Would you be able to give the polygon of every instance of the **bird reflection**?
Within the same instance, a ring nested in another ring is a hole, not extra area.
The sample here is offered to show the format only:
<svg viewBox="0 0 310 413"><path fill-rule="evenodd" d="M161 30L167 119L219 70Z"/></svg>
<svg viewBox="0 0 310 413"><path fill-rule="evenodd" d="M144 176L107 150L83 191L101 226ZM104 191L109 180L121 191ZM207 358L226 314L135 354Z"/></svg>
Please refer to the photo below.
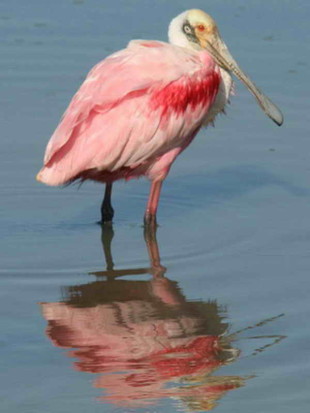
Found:
<svg viewBox="0 0 310 413"><path fill-rule="evenodd" d="M157 241L155 232L145 231L145 239L150 261L150 268L116 270L114 266L111 250L111 243L114 235L113 228L109 226L102 226L102 242L106 263L106 271L91 273L98 278L94 282L65 288L63 301L54 303L41 303L43 315L48 323L46 334L55 346L71 350L68 354L76 359L74 366L79 371L98 374L94 382L95 387L104 389L104 394L100 400L128 408L149 406L162 398L171 397L180 401L184 408L194 411L207 411L215 407L218 401L224 394L245 384L246 378L235 376L212 376L213 372L237 359L240 351L232 346L232 335L228 335L228 325L225 321L225 309L219 306L215 300L207 302L187 300L176 282L169 279L165 274L166 268L161 265ZM151 273L150 280L121 279L119 277Z"/></svg>

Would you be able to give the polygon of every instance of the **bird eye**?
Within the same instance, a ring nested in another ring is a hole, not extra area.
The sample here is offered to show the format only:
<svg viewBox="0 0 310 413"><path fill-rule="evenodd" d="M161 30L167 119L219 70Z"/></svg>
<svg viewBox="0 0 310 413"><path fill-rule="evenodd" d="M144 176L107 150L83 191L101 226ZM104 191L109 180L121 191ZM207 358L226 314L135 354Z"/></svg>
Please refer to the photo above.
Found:
<svg viewBox="0 0 310 413"><path fill-rule="evenodd" d="M205 26L203 24L199 24L197 27L198 30L200 31L204 31L205 30Z"/></svg>
<svg viewBox="0 0 310 413"><path fill-rule="evenodd" d="M187 34L192 34L192 30L189 24L185 24L183 27L184 32Z"/></svg>

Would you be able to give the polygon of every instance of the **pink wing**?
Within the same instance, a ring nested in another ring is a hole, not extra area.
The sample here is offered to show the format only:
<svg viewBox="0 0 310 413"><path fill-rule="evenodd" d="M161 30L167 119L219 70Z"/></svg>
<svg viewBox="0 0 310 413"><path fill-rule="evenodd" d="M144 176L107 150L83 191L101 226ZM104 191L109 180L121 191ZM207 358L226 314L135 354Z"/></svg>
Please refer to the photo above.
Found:
<svg viewBox="0 0 310 413"><path fill-rule="evenodd" d="M93 168L103 171L115 172L121 168L134 168L153 160L176 148L182 148L185 141L201 124L218 91L220 75L212 59L204 53L203 58L199 54L161 42L149 41L131 41L127 48L110 56L95 66L90 72L79 90L73 98L60 123L47 145L44 161L44 166L37 176L39 180L50 185L60 185L73 179L82 172Z"/></svg>

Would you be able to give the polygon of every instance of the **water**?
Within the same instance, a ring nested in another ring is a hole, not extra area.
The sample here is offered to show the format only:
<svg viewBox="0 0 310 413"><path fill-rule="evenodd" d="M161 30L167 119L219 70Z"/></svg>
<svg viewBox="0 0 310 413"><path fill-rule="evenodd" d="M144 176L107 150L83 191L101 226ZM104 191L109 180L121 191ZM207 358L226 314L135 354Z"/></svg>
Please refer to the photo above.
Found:
<svg viewBox="0 0 310 413"><path fill-rule="evenodd" d="M241 1L176 2L73 0L59 1L12 0L0 2L1 57L0 75L1 93L0 208L1 300L1 405L4 412L113 412L203 411L274 412L308 411L309 395L309 305L310 233L309 146L308 121L309 21L310 9L307 1ZM132 38L153 38L165 40L169 19L191 6L203 8L217 19L223 37L239 63L284 112L285 124L279 129L262 114L250 95L239 83L227 115L217 120L216 128L202 131L192 145L176 162L164 186L158 217L160 224L156 239L144 236L141 222L148 193L148 183L142 180L116 184L114 192L115 221L113 229L103 232L97 224L103 187L91 183L62 189L45 187L34 180L48 139L72 95L92 65L114 50L120 49Z"/></svg>

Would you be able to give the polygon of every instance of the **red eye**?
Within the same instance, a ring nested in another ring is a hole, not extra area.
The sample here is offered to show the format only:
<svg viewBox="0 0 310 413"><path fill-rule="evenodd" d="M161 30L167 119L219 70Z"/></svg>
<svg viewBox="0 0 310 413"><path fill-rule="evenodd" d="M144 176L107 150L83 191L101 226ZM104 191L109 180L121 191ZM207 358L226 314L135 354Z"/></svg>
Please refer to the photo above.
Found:
<svg viewBox="0 0 310 413"><path fill-rule="evenodd" d="M205 26L202 24L201 24L197 26L197 29L200 31L204 31L205 30Z"/></svg>

